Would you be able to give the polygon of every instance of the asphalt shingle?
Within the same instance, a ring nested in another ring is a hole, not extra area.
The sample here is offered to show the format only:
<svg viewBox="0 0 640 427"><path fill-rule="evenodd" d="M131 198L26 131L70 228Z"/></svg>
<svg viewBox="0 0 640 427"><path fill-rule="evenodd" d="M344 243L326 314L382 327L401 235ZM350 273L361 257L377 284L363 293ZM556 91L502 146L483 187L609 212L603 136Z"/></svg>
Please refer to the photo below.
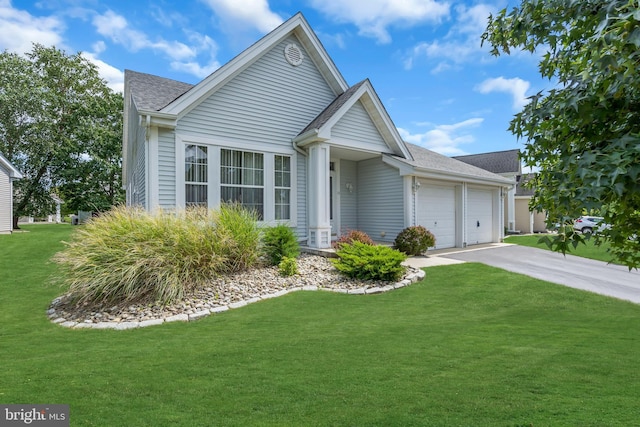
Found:
<svg viewBox="0 0 640 427"><path fill-rule="evenodd" d="M497 174L506 173L520 173L520 168L519 149L513 149L511 150L485 153L472 155L458 156L452 157L455 159L463 162L486 170Z"/></svg>
<svg viewBox="0 0 640 427"><path fill-rule="evenodd" d="M158 111L190 90L194 85L182 82L149 74L137 72L130 70L125 70L125 80L128 84L135 103L137 108L141 110L147 110Z"/></svg>
<svg viewBox="0 0 640 427"><path fill-rule="evenodd" d="M446 173L466 175L466 176L490 179L497 179L504 180L504 178L484 169L475 166L440 154L419 146L409 143L405 143L414 159L413 161L406 159L401 160L415 167Z"/></svg>

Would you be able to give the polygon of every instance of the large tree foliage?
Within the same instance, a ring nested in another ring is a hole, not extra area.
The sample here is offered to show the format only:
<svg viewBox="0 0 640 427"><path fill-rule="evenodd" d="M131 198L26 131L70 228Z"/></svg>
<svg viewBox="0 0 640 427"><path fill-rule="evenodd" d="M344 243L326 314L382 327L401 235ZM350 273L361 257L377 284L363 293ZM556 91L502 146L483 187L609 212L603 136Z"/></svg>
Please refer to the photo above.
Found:
<svg viewBox="0 0 640 427"><path fill-rule="evenodd" d="M51 193L62 192L61 197L70 199L72 209L93 209L106 207L104 198L111 204L121 200L119 177L120 157L119 152L121 144L122 108L121 95L113 93L99 76L96 67L80 54L70 55L54 47L45 47L35 44L32 50L24 57L6 51L0 54L0 151L23 173L24 179L15 182L14 201L14 227L18 216L30 215L41 216L52 212Z"/></svg>
<svg viewBox="0 0 640 427"><path fill-rule="evenodd" d="M539 69L541 75L558 82L555 89L533 96L530 103L511 121L510 129L517 137L526 139L522 157L526 165L539 168L537 176L532 182L535 192L531 206L537 210L548 212L548 223L568 224L574 218L591 211L599 212L612 227L594 235L597 244L608 240L615 259L632 268L640 266L640 75L640 8L638 0L522 0L520 6L491 17L482 41L492 44L494 55L522 50L541 54ZM584 240L585 236L574 233L571 227L564 227L556 237L548 242L552 248L564 252Z"/></svg>

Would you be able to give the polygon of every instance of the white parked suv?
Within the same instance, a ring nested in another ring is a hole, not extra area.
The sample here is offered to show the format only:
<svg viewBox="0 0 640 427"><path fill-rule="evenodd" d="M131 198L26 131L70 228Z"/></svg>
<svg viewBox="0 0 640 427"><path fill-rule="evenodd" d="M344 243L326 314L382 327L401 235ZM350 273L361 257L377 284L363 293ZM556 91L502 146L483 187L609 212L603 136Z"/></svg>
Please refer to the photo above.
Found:
<svg viewBox="0 0 640 427"><path fill-rule="evenodd" d="M575 220L573 228L584 233L590 233L594 230L601 230L608 227L608 225L602 222L603 218L602 217L588 216L582 216Z"/></svg>

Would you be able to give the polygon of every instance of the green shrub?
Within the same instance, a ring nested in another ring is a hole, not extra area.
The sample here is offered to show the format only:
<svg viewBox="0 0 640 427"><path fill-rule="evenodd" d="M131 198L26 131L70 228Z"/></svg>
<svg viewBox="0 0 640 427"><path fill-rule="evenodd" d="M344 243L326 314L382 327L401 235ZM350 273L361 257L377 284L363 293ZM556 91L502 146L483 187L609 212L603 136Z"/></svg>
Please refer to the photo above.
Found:
<svg viewBox="0 0 640 427"><path fill-rule="evenodd" d="M299 254L299 244L297 240L297 237L292 229L286 225L280 223L279 225L271 227L265 229L262 238L263 248L263 252L269 261L271 265L279 265L284 258L296 258Z"/></svg>
<svg viewBox="0 0 640 427"><path fill-rule="evenodd" d="M278 266L279 272L282 276L287 277L292 276L298 274L298 269L297 262L296 258L292 258L285 256L281 260Z"/></svg>
<svg viewBox="0 0 640 427"><path fill-rule="evenodd" d="M368 245L357 240L350 244L343 244L336 252L339 258L331 260L338 271L352 278L366 280L374 280L395 281L401 278L406 269L400 264L406 259L406 255L389 247L378 245Z"/></svg>
<svg viewBox="0 0 640 427"><path fill-rule="evenodd" d="M368 245L373 245L375 244L371 238L364 232L359 230L349 230L345 233L341 234L340 238L333 243L333 247L338 250L342 245L346 244L350 244L355 241L361 242Z"/></svg>
<svg viewBox="0 0 640 427"><path fill-rule="evenodd" d="M217 211L208 211L204 208L192 208L178 214L159 212L152 215L139 208L119 207L87 222L83 227L77 229L66 249L53 258L61 267L60 282L68 287L72 298L81 303L95 304L108 303L116 304L143 301L168 303L183 297L188 290L204 285L218 274L232 271L240 266L249 267L258 257L258 231L256 223L251 227L250 221L252 217L241 211L224 207Z"/></svg>
<svg viewBox="0 0 640 427"><path fill-rule="evenodd" d="M435 246L435 236L424 227L419 225L420 226L411 226L406 228L399 233L394 242L394 247L398 250L410 256L420 255L426 252L429 247Z"/></svg>

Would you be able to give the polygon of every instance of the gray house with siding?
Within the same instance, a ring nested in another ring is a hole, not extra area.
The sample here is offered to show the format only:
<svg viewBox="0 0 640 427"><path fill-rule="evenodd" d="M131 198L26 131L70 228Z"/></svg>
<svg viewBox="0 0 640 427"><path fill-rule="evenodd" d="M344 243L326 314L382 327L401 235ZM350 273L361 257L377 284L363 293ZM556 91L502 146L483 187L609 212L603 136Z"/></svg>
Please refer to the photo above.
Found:
<svg viewBox="0 0 640 427"><path fill-rule="evenodd" d="M22 175L15 166L13 166L0 152L0 234L12 233L13 227L13 181L22 178Z"/></svg>
<svg viewBox="0 0 640 427"><path fill-rule="evenodd" d="M401 230L410 225L423 224L437 236L437 248L498 241L503 237L503 199L515 182L487 171L404 142L368 79L349 86L301 13L291 18L202 81L194 85L129 70L125 70L125 105L123 151L123 180L129 205L141 205L150 211L183 209L194 204L214 208L223 202L238 202L257 211L264 224L286 223L294 228L304 245L324 249L345 230L360 229L377 241L392 242Z"/></svg>

